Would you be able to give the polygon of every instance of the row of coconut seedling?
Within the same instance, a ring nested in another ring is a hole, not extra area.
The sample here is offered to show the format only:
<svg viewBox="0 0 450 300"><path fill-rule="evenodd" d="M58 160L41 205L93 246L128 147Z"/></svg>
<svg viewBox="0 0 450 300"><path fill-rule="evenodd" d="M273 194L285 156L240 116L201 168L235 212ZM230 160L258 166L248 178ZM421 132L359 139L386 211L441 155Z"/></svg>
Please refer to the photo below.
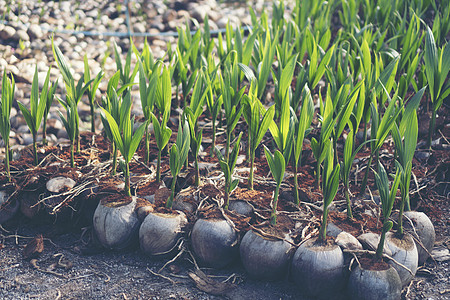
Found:
<svg viewBox="0 0 450 300"><path fill-rule="evenodd" d="M376 182L381 197L384 223L375 257L381 261L385 238L391 255L404 266L393 263L396 272L381 263L377 267L390 276L378 294L370 280L360 283L353 281L373 275L350 275L349 287L356 297L380 295L386 290L390 297L398 298L402 283L406 284L414 273L418 262L414 255L392 249L398 242L388 243L391 238L411 245L411 238L403 232L403 208L409 209L409 189L414 151L417 143L417 110L428 83L434 115L450 89L444 82L450 65L443 63L449 56L449 47L437 47L434 37L436 31L429 28L420 36L420 19L415 15L399 28L405 40L425 39L424 67L414 83L417 64L421 59L418 43L406 43L400 54L378 55L386 35L365 28L356 33L340 34L330 47L331 31L317 29L318 25L302 26L302 12L298 9L295 21L283 22L282 3L277 8L271 26L266 15L252 24L254 29L243 42L240 27L234 31L228 25L225 37L225 48L220 34L215 45L207 27L191 36L189 26L179 32L180 37L175 51L167 51L168 64L154 59L147 42L141 54L133 45L123 66L115 46L117 73L109 80L106 94L102 100L102 121L113 150L112 174L116 172L119 151L122 157L120 164L125 180L125 193L131 196L129 164L145 135L146 156L143 160L149 165L150 123L158 149L156 181L161 181L161 164L164 149L168 147L172 131L167 125L172 107L172 82L176 85L176 101L181 84L184 103L176 142L171 146L168 157L172 177L171 194L166 203L167 208L172 208L177 178L186 162L189 150L193 156L197 186L200 180L197 158L202 142L202 132L198 120L206 105L212 120L214 140L217 117L223 114L226 137L226 150L216 152L224 177L224 209L230 209L229 196L239 183L233 176L242 135L238 136L232 148L236 125L243 118L248 125L247 155L250 167L248 186L252 190L255 151L269 130L277 148L273 153L266 147L264 152L276 185L272 204L271 225L276 226L278 195L287 164L291 163L294 170L295 199L298 206L297 170L301 156L304 138L309 132L314 113L314 105L310 89L316 92L319 81L325 76L328 81L324 102L319 89L321 133L311 138L311 147L316 161L316 184L323 194L323 216L318 238L305 241L300 245L291 260L294 249L286 237L272 241L253 231L247 233L240 244L241 259L248 272L257 277L261 274L271 274L277 264L279 271L272 274L283 274L290 263L294 279L310 294L322 296L342 289L346 284L343 252L326 236L328 208L335 197L341 180L347 201L347 216L353 218L349 189L351 167L356 153L366 145L370 146L371 153L362 185L364 192L373 157L376 162ZM134 199L130 204L118 207L100 203L94 217L94 224L98 236L106 248L122 248L140 228L141 249L153 255L169 252L176 244L186 220L182 213L173 212L172 218L152 212L138 220ZM66 87L66 96L58 99L67 114L60 114L71 143L71 165L75 167L74 154L79 148L79 120L77 107L84 94L88 95L94 122L95 94L103 76L101 72L92 80L87 61L84 75L77 85L60 50L53 44L53 52ZM236 233L226 220L212 222L202 219L196 222L190 236L195 252L204 263L220 266L239 245ZM39 95L37 74L33 81L29 109L19 104L33 137L35 164L39 163L37 153L37 133L43 119L44 126L57 84L49 84L49 74ZM14 79L9 80L4 72L2 84L1 134L9 154L10 111L14 93ZM394 181L390 190L388 177L379 161L378 153L390 133L394 141L396 157ZM145 121L137 127L131 117L131 89L139 72L139 92ZM402 193L396 235L386 234L392 227L389 217L398 187ZM261 101L267 93L267 84L271 73L274 84L274 104L267 110ZM213 236L228 237L224 242L231 252L210 249ZM354 150L360 124L364 124L364 138L370 122L370 139ZM316 258L329 249L337 257L324 263ZM338 141L345 132L346 136L342 158L338 154ZM406 93L411 84L417 92L406 102ZM121 214L133 215L131 224L122 222ZM362 263L352 274L366 273L366 266ZM263 255L254 262L256 250L252 247L261 247ZM132 51L138 61L131 72ZM6 172L9 177L9 155L5 156ZM332 262L337 263L331 270L321 273ZM422 238L422 242L429 251L429 244ZM151 245L169 240L165 245ZM217 50L218 59L214 57L213 49ZM309 59L302 63L306 53ZM291 83L296 78L295 89ZM117 235L121 238L108 240Z"/></svg>

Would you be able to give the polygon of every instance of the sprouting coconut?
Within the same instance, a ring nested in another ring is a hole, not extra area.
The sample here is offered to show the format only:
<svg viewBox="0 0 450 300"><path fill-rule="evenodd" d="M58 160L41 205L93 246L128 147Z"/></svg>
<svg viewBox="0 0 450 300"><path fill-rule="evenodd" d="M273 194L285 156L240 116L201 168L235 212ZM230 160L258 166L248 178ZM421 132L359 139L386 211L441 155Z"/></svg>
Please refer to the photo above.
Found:
<svg viewBox="0 0 450 300"><path fill-rule="evenodd" d="M390 190L387 174L383 166L379 163L379 172L375 174L376 183L380 193L380 197L382 204L383 226L380 238L378 244L375 257L363 257L359 260L361 264L353 270L350 276L347 289L349 298L354 299L380 300L385 299L390 299L395 300L401 297L402 282L398 273L392 266L383 260L383 251L385 246L386 234L393 228L393 222L389 220L400 180L399 172L397 171L394 181Z"/></svg>
<svg viewBox="0 0 450 300"><path fill-rule="evenodd" d="M333 151L330 143L325 159L323 177L323 194L324 200L322 222L319 233L319 237L307 240L295 252L292 263L292 275L294 280L301 290L314 297L325 298L329 298L342 290L346 282L346 276L344 276L344 255L341 249L335 242L333 238L327 239L326 232L327 225L328 207L331 203L336 195L339 183L339 172L340 168L339 163L333 168Z"/></svg>
<svg viewBox="0 0 450 300"><path fill-rule="evenodd" d="M191 241L194 252L203 264L217 268L222 268L234 261L236 259L238 252L238 236L235 230L226 220L218 219L199 219L195 223L191 233Z"/></svg>
<svg viewBox="0 0 450 300"><path fill-rule="evenodd" d="M174 211L171 213L165 213L153 212L149 213L142 223L139 232L140 246L144 253L154 256L167 254L171 252L177 244L183 233L183 228L187 223L187 219L183 212Z"/></svg>
<svg viewBox="0 0 450 300"><path fill-rule="evenodd" d="M351 299L384 300L395 300L400 299L401 291L401 280L396 270L392 267L385 263L378 265L374 265L372 259L366 264L364 260L360 260L361 265L356 267L352 272L349 279L348 289L348 293Z"/></svg>
<svg viewBox="0 0 450 300"><path fill-rule="evenodd" d="M267 238L252 230L249 230L244 236L240 245L240 256L245 269L254 278L266 280L280 280L284 278L287 273L288 268L291 257L292 257L294 248L290 242L290 238L282 239Z"/></svg>
<svg viewBox="0 0 450 300"><path fill-rule="evenodd" d="M403 287L407 285L413 278L417 270L418 264L418 253L416 245L412 237L408 233L404 233L400 236L396 233L390 232L386 234L386 244L392 253L392 258L409 269L408 271L403 267L393 262L389 262L397 271L400 277Z"/></svg>
<svg viewBox="0 0 450 300"><path fill-rule="evenodd" d="M422 212L412 211L408 211L404 213L404 219L410 219L408 220L403 220L405 228L409 233L417 238L421 242L419 243L416 242L416 246L418 251L418 259L419 265L423 265L430 255L434 245L436 236L434 227L427 215ZM412 224L409 222L411 220Z"/></svg>
<svg viewBox="0 0 450 300"><path fill-rule="evenodd" d="M95 232L101 244L107 249L120 250L129 246L137 239L140 222L136 211L137 197L128 197L121 195L117 195L120 199L110 197L102 199L94 213L93 224Z"/></svg>

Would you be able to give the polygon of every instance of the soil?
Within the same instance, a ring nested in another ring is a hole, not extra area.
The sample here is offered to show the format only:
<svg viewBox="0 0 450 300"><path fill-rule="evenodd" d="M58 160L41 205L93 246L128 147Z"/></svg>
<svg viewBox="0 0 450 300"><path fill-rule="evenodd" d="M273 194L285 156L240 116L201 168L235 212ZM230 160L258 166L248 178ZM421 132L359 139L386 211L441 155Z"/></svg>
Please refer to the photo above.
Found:
<svg viewBox="0 0 450 300"><path fill-rule="evenodd" d="M368 270L381 271L386 270L390 268L390 266L388 263L381 259L376 259L372 257L366 256L362 256L359 260L360 265L361 263L362 268Z"/></svg>

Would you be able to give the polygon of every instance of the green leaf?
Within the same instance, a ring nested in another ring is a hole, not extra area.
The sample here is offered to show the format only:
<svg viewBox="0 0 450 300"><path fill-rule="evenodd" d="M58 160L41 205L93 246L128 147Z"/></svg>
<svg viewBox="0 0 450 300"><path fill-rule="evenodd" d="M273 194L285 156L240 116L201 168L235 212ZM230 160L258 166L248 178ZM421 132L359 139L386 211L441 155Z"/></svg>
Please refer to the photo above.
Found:
<svg viewBox="0 0 450 300"><path fill-rule="evenodd" d="M120 134L119 128L115 120L110 113L103 108L102 109L102 110L108 121L109 127L113 138L119 150L122 154L125 153L123 140Z"/></svg>
<svg viewBox="0 0 450 300"><path fill-rule="evenodd" d="M145 132L147 122L142 123L135 132L133 136L129 147L128 158L127 162L130 162L139 145L140 142Z"/></svg>
<svg viewBox="0 0 450 300"><path fill-rule="evenodd" d="M171 148L169 158L170 164L170 168L173 179L174 177L175 179L178 174L179 165L178 167L179 162L179 159L178 148L176 144L173 144Z"/></svg>

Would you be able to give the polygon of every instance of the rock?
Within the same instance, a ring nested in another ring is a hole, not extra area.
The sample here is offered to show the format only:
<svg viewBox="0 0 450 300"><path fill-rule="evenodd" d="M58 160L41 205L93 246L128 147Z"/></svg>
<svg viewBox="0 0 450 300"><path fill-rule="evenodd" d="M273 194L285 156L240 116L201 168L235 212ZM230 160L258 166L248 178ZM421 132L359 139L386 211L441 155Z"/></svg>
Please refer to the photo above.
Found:
<svg viewBox="0 0 450 300"><path fill-rule="evenodd" d="M437 248L433 249L432 253L431 253L433 258L437 261L443 262L448 261L450 260L450 253L449 249L442 247L441 248Z"/></svg>
<svg viewBox="0 0 450 300"><path fill-rule="evenodd" d="M9 26L4 26L2 30L0 32L0 39L6 40L10 40L11 39L15 36L16 32L16 31L13 27Z"/></svg>
<svg viewBox="0 0 450 300"><path fill-rule="evenodd" d="M12 37L16 39L16 40L29 41L30 39L26 31L24 30L17 30L14 36Z"/></svg>

